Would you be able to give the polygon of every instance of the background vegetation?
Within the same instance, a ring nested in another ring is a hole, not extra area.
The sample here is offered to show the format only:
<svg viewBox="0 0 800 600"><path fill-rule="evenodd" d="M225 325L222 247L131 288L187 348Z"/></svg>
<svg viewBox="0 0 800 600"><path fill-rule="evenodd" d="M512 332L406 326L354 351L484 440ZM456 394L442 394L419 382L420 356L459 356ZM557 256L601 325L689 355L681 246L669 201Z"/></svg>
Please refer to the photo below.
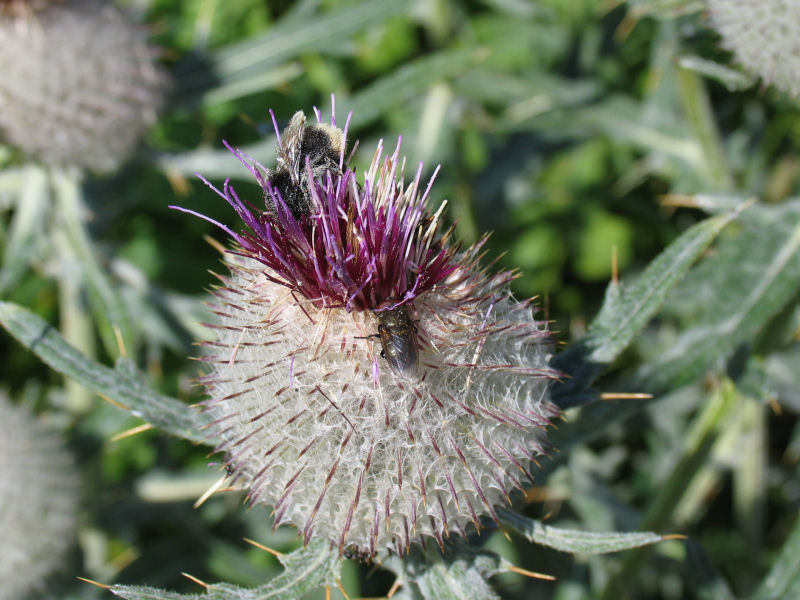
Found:
<svg viewBox="0 0 800 600"><path fill-rule="evenodd" d="M558 393L567 418L553 434L557 450L538 475L540 485L516 504L524 514L564 527L600 532L649 530L688 536L639 550L596 556L566 554L496 532L477 541L522 568L553 574L558 581L542 583L509 572L491 580L502 598L787 598L800 593L800 548L798 455L800 451L800 310L798 101L744 75L720 46L701 2L657 0L623 3L582 0L387 1L135 0L127 7L150 26L175 81L170 103L136 159L118 173L84 182L91 247L101 268L97 276L118 293L130 328L126 354L142 372L131 377L168 395L197 402L195 340L219 254L204 238L222 238L210 225L167 208L178 203L230 224L233 213L192 174L199 172L216 182L231 176L242 196L259 197L244 168L220 145L223 138L268 165L273 162L274 142L268 107L284 125L295 111L319 107L328 115L333 92L340 121L352 110L350 140L361 140L356 165L366 165L379 137L390 143L401 134L409 165L442 166L432 193L434 204L446 198L459 237L468 243L492 229L490 256L502 253L501 266L521 270L514 289L519 297L537 295L560 340L571 348L558 365L576 378ZM219 494L195 510L192 502L218 478L207 449L152 430L116 441L113 436L143 421L96 396L84 397L9 335L0 336L0 380L13 398L22 399L62 429L80 465L84 499L79 544L54 597L101 598L111 594L73 579L76 574L103 582L137 584L195 593L202 589L180 574L246 586L260 585L282 570L274 556L245 544L244 536L286 553L299 545L294 529L272 531L267 507L244 508L240 493ZM58 279L74 276L33 264L3 299L22 305L57 326L64 309ZM722 231L685 276L675 260L660 272L670 283L638 278L663 250L710 214L720 215L713 232ZM343 585L351 597L385 595L395 579L389 572L349 561L343 569ZM663 305L655 318L645 320L611 353L602 312L593 336L584 336L603 304L619 318ZM4 265L17 255L11 230L15 189L1 188ZM100 363L113 364L118 352L102 336L102 316L94 315L95 354ZM10 148L0 158L6 182L19 167L21 158ZM599 400L607 392L653 394L653 399ZM726 225L731 210L752 198L759 200ZM771 568L783 588L765 582ZM621 286L607 287L617 267Z"/></svg>

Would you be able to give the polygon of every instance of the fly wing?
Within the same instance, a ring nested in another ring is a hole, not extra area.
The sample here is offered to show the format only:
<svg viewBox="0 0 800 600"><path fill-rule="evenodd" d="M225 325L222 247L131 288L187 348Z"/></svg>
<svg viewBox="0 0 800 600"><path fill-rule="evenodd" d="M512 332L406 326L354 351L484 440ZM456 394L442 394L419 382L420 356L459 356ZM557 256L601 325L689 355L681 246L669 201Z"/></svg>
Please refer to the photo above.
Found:
<svg viewBox="0 0 800 600"><path fill-rule="evenodd" d="M399 376L410 376L416 374L419 361L416 336L413 330L408 330L405 335L391 334L381 336L385 356L393 372Z"/></svg>

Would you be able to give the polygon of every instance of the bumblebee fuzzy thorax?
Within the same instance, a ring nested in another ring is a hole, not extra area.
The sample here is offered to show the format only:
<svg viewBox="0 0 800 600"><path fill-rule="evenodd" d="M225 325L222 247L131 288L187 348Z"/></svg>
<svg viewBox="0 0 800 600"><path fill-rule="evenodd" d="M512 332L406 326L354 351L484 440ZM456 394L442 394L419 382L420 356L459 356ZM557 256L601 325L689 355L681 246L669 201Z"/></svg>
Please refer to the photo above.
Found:
<svg viewBox="0 0 800 600"><path fill-rule="evenodd" d="M303 111L297 111L289 124L279 137L277 152L277 168L268 175L271 189L266 191L274 207L275 202L274 193L277 192L296 218L309 214L312 210L310 182L324 177L328 172L333 178L342 174L345 139L344 131L335 126L322 123L309 124Z"/></svg>

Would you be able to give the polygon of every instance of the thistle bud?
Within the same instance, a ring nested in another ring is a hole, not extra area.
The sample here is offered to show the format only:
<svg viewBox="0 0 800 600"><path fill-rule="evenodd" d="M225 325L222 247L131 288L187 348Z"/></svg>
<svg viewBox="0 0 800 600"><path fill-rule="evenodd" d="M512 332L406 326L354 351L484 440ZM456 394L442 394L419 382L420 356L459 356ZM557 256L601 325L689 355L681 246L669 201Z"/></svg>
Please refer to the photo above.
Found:
<svg viewBox="0 0 800 600"><path fill-rule="evenodd" d="M43 164L84 169L100 172L115 169L132 154L140 138L155 119L156 113L163 101L166 78L156 64L153 49L147 45L146 31L130 21L112 3L95 0L65 0L61 2L23 2L11 0L0 7L0 138Z"/></svg>
<svg viewBox="0 0 800 600"><path fill-rule="evenodd" d="M344 164L344 148L337 168L314 173L311 159L305 159L309 211L296 215L270 180L274 174L233 150L264 190L264 209L254 208L227 183L215 192L232 206L246 227L240 232L215 221L236 243L226 257L230 275L221 277L214 308L218 318L205 345L210 373L203 379L209 398L202 405L213 417L211 432L235 480L248 490L249 501L273 506L275 523L289 522L298 527L305 541L321 536L340 549L369 557L384 549L403 553L413 543L430 539L442 546L448 536L484 527L483 517L496 518L495 506L509 504L511 490L524 488L533 479L528 468L546 448L545 429L557 411L549 399L548 334L545 323L535 320L531 304L514 300L508 288L512 272L491 273L479 265L485 240L462 250L441 230L442 206L434 212L427 208L429 185L421 187L422 166L407 185L399 145L390 157L379 146L361 181Z"/></svg>
<svg viewBox="0 0 800 600"><path fill-rule="evenodd" d="M44 579L63 564L66 552L74 542L77 525L77 478L71 458L56 435L37 421L23 408L11 404L4 396L0 396L0 532L0 600L15 600L41 588Z"/></svg>
<svg viewBox="0 0 800 600"><path fill-rule="evenodd" d="M722 45L734 53L736 60L749 72L795 97L800 96L800 32L800 5L794 0L709 0L708 5L711 24L722 37Z"/></svg>

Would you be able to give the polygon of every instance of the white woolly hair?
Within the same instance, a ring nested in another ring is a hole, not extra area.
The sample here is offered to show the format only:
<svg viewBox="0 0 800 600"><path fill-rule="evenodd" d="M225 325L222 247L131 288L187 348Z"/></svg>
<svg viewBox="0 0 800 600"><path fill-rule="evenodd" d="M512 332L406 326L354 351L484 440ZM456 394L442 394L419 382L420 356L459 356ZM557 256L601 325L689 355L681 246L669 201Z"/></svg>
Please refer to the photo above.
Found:
<svg viewBox="0 0 800 600"><path fill-rule="evenodd" d="M534 319L531 304L515 302L508 290L509 272L490 277L477 269L476 247L456 259L462 266L444 282L415 299L408 311L416 326L421 368L415 377L398 377L380 355L376 316L371 311L349 312L342 308L315 308L310 301L267 279L259 262L230 255L231 275L216 292L218 321L205 359L213 368L204 382L210 397L203 405L215 419L210 434L227 456L227 466L238 483L247 489L251 502L273 505L276 524L288 521L300 529L306 543L313 537L325 537L340 550L371 556L385 548L402 553L414 542L433 537L440 546L453 531L463 535L470 523L480 531L482 515L496 518L495 506L509 504L509 492L533 480L527 467L546 450L544 429L558 412L549 400L549 346L545 323Z"/></svg>
<svg viewBox="0 0 800 600"><path fill-rule="evenodd" d="M707 0L711 24L722 37L724 47L733 52L738 62L749 72L760 77L766 82L795 97L800 97L800 2L796 0Z"/></svg>
<svg viewBox="0 0 800 600"><path fill-rule="evenodd" d="M55 434L40 423L22 407L12 404L0 393L0 533L0 600L14 600L41 589L46 577L63 565L67 550L74 544L77 527L78 479L71 457Z"/></svg>

